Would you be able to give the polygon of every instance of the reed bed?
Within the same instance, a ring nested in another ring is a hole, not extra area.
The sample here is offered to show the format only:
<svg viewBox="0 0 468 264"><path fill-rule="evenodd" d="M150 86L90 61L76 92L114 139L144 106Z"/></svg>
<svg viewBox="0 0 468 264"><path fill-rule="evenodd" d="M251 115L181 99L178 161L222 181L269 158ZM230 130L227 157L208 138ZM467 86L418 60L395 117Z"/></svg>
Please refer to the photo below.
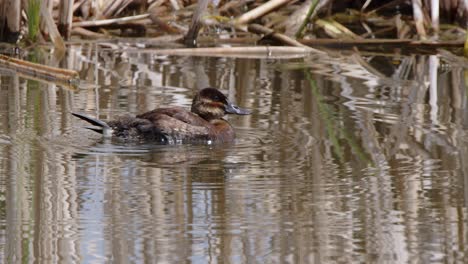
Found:
<svg viewBox="0 0 468 264"><path fill-rule="evenodd" d="M136 37L143 38L141 45L151 45L149 40L166 36L174 36L166 42L184 44L190 47L205 46L214 46L226 39L236 39L237 45L243 45L260 44L296 46L300 47L306 45L333 47L338 45L356 45L356 41L372 46L390 44L396 39L412 43L416 40L423 44L431 43L435 45L422 45L426 48L435 46L439 47L448 42L448 48L453 48L454 44L462 52L462 48L466 41L466 31L468 24L468 7L465 0L448 0L438 1L422 0L366 1L361 5L354 1L310 0L302 1L280 0L261 1L243 0L228 1L136 0L49 0L45 1L29 0L26 6L18 5L27 15L19 17L21 25L30 25L22 27L23 42L36 43L36 38L43 42L52 41L57 48L63 48L63 40L92 39L109 39L125 37ZM2 30L3 41L11 39L4 35L10 31ZM2 1L4 10L12 0ZM38 31L38 13L42 21Z"/></svg>

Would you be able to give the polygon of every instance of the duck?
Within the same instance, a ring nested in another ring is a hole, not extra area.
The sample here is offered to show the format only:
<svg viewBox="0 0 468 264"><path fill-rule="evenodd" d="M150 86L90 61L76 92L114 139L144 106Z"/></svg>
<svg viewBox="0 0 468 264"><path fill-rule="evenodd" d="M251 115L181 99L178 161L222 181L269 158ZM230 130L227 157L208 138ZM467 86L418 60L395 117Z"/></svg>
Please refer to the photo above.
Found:
<svg viewBox="0 0 468 264"><path fill-rule="evenodd" d="M178 143L201 142L232 142L235 138L235 131L231 124L223 118L226 114L247 115L251 114L250 110L242 108L229 101L225 95L216 88L209 87L201 90L195 95L192 102L190 111L182 107L177 106L164 108L159 108L134 116L123 116L111 121L106 122L77 112L72 112L72 115L81 119L94 126L86 128L96 132L102 134L104 138L115 138L127 141L142 140L170 144Z"/></svg>

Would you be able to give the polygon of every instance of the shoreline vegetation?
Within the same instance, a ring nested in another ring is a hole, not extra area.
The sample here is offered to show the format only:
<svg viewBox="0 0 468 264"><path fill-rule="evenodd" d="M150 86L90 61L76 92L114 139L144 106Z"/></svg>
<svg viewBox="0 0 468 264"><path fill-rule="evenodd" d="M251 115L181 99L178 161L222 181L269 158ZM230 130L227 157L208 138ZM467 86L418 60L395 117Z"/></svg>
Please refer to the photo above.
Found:
<svg viewBox="0 0 468 264"><path fill-rule="evenodd" d="M249 0L222 1L142 0L27 0L5 0L0 3L1 18L0 31L0 41L4 42L1 54L14 47L14 51L52 42L55 50L63 53L67 44L88 40L101 41L112 41L118 39L134 39L132 49L145 49L161 54L179 55L218 56L223 54L236 55L261 56L274 50L276 55L299 53L322 53L321 49L354 49L371 52L398 49L402 52L435 53L442 48L451 54L468 56L468 7L465 0L408 0L378 1L374 0L350 1L310 0L302 1L280 0L261 1ZM13 61L19 67L35 67L30 64ZM13 68L11 59L2 57L0 63L7 61ZM74 77L77 73L70 73L69 78Z"/></svg>

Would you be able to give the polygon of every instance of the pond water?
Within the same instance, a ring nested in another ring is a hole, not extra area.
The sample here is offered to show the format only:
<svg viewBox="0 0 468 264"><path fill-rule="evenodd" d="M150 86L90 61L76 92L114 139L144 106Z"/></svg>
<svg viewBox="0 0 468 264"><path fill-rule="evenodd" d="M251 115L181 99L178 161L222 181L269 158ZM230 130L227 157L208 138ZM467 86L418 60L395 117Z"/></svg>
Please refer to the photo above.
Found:
<svg viewBox="0 0 468 264"><path fill-rule="evenodd" d="M468 182L467 105L467 70L438 56L404 56L397 53L383 57L372 55L332 53L298 59L246 59L155 56L150 53L128 53L91 44L71 47L66 58L56 64L48 52L39 56L44 63L79 71L81 82L76 91L49 83L27 79L7 71L0 72L0 263L352 263L466 263ZM237 138L233 144L161 145L150 143L128 143L103 140L69 113L75 111L109 120L119 115L134 114L169 105L190 106L193 95L206 86L218 87L239 105L252 110L252 115L226 117L236 130Z"/></svg>

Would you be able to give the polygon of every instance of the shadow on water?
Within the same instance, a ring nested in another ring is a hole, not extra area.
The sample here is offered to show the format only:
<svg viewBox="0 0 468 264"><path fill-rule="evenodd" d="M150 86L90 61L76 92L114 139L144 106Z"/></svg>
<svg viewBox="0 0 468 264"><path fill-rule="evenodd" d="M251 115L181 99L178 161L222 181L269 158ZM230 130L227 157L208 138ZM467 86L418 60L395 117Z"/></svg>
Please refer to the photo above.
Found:
<svg viewBox="0 0 468 264"><path fill-rule="evenodd" d="M123 51L101 48L102 43L69 47L69 56L60 65L78 70L83 83L74 92L52 84L27 80L6 72L0 75L0 263L39 261L76 262L166 262L225 263L416 262L465 262L467 179L466 96L465 67L447 62L443 56L425 56L334 54L290 60L269 60L175 57L158 56L149 54L127 54ZM161 145L150 143L126 143L103 140L69 114L78 111L109 120L121 114L136 114L167 105L190 106L195 91L206 86L219 87L233 101L254 111L251 116L227 117L236 130L237 138L233 144L207 145Z"/></svg>

